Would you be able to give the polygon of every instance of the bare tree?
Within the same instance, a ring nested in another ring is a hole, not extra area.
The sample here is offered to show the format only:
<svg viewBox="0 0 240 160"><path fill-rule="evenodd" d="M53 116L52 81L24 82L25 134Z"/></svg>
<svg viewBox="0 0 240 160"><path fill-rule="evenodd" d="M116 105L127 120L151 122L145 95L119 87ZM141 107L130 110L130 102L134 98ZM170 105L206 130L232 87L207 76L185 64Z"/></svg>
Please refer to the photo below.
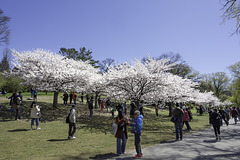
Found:
<svg viewBox="0 0 240 160"><path fill-rule="evenodd" d="M10 31L8 27L8 23L10 20L10 18L6 16L3 15L3 12L0 8L0 45L5 44L3 43L8 44L9 42L9 37Z"/></svg>
<svg viewBox="0 0 240 160"><path fill-rule="evenodd" d="M222 10L224 11L223 15L223 19L226 20L235 20L236 22L236 29L234 33L232 34L236 34L240 33L240 2L237 0L221 0L223 5L223 6Z"/></svg>
<svg viewBox="0 0 240 160"><path fill-rule="evenodd" d="M98 62L100 73L104 73L108 71L108 66L112 65L115 61L114 59L110 58L105 58L107 59L100 61L102 62Z"/></svg>
<svg viewBox="0 0 240 160"><path fill-rule="evenodd" d="M0 63L0 72L9 71L12 67L10 62L12 58L11 52L8 48L4 48L6 49L3 51L3 57Z"/></svg>

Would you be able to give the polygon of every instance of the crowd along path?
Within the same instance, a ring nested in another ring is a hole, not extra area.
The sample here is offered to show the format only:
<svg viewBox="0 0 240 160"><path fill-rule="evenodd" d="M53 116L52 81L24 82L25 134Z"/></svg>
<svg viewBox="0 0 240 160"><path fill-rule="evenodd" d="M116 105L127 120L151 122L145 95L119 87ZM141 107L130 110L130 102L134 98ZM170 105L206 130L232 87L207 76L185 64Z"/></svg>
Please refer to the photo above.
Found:
<svg viewBox="0 0 240 160"><path fill-rule="evenodd" d="M145 156L140 159L173 160L240 160L240 123L235 125L232 119L227 127L224 122L224 124L221 128L221 133L222 141L216 141L214 133L213 128L211 127L203 131L198 132L184 136L183 141L179 141L171 140L173 141L162 142L153 146L143 149L143 155ZM136 152L134 150L127 152L127 154L123 156L118 156L109 159L114 159L118 160L123 159L123 160L132 159Z"/></svg>

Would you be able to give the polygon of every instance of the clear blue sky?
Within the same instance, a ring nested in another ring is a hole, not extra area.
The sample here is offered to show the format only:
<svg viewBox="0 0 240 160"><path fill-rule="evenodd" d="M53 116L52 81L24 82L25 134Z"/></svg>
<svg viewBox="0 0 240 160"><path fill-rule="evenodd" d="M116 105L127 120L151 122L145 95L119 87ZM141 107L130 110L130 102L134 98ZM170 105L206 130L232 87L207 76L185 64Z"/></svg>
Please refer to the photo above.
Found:
<svg viewBox="0 0 240 160"><path fill-rule="evenodd" d="M9 25L11 32L10 43L8 47L19 51L30 50L38 48L43 48L57 53L61 47L78 49L82 47L93 50L93 58L97 60L103 60L109 57L119 62L134 60L134 58L146 57L148 52L153 57L157 57L163 53L172 52L181 54L184 60L191 66L202 74L218 72L228 72L227 67L234 64L240 60L240 35L231 36L236 24L232 21L223 22L221 10L222 6L218 0L116 0L0 0L0 8L4 11L4 15L11 17L11 21ZM1 54L4 47L0 47Z"/></svg>

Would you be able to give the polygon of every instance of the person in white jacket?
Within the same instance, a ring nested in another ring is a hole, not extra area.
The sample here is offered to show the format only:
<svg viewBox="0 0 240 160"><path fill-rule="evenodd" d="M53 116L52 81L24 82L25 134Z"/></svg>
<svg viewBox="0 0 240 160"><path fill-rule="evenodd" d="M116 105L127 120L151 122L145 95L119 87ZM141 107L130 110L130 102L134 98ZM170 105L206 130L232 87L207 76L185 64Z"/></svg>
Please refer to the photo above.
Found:
<svg viewBox="0 0 240 160"><path fill-rule="evenodd" d="M40 108L40 106L36 104L35 100L33 103L32 101L31 108L31 112L30 117L32 118L31 123L31 130L33 130L34 123L34 119L36 122L36 129L42 129L40 128L39 127L39 119L41 115Z"/></svg>
<svg viewBox="0 0 240 160"><path fill-rule="evenodd" d="M69 128L68 139L74 139L77 137L74 137L74 135L76 131L77 125L76 127L76 122L75 109L76 105L72 105L72 107L69 113Z"/></svg>

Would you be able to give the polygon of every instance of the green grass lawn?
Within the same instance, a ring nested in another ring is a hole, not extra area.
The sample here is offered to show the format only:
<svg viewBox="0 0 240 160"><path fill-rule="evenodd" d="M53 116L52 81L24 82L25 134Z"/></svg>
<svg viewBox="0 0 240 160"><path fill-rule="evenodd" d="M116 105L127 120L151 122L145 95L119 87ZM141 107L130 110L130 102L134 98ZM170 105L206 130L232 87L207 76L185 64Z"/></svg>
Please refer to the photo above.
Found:
<svg viewBox="0 0 240 160"><path fill-rule="evenodd" d="M56 110L52 108L52 100L53 98L49 92L48 95L40 94L38 98L38 103L42 106L41 110L44 122L40 122L41 130L30 130L30 117L29 119L31 101L27 101L25 98L31 94L24 94L24 102L21 112L22 118L19 122L14 120L14 113L9 111L9 100L4 97L0 97L0 103L3 107L0 110L0 144L1 148L0 153L0 159L16 159L20 160L33 159L93 159L116 154L116 140L114 136L110 134L111 125L114 121L110 113L102 112L98 109L94 110L94 115L92 120L89 120L88 116L89 116L87 105L77 105L77 126L78 128L75 134L76 140L67 140L68 132L68 124L65 123L65 118L67 115L68 111L71 107L62 105L62 95L59 96L59 104ZM144 107L144 120L142 138L141 144L143 148L149 146L165 141L172 140L175 138L174 125L168 116L168 111L164 110L159 110L159 117L156 118L153 107ZM190 122L193 132L201 130L208 127L208 114L201 116L196 115L194 110L193 112L193 122ZM131 150L134 149L134 135L128 132L129 138L127 142L127 150ZM184 132L185 135L190 133ZM183 129L187 129L185 125Z"/></svg>

